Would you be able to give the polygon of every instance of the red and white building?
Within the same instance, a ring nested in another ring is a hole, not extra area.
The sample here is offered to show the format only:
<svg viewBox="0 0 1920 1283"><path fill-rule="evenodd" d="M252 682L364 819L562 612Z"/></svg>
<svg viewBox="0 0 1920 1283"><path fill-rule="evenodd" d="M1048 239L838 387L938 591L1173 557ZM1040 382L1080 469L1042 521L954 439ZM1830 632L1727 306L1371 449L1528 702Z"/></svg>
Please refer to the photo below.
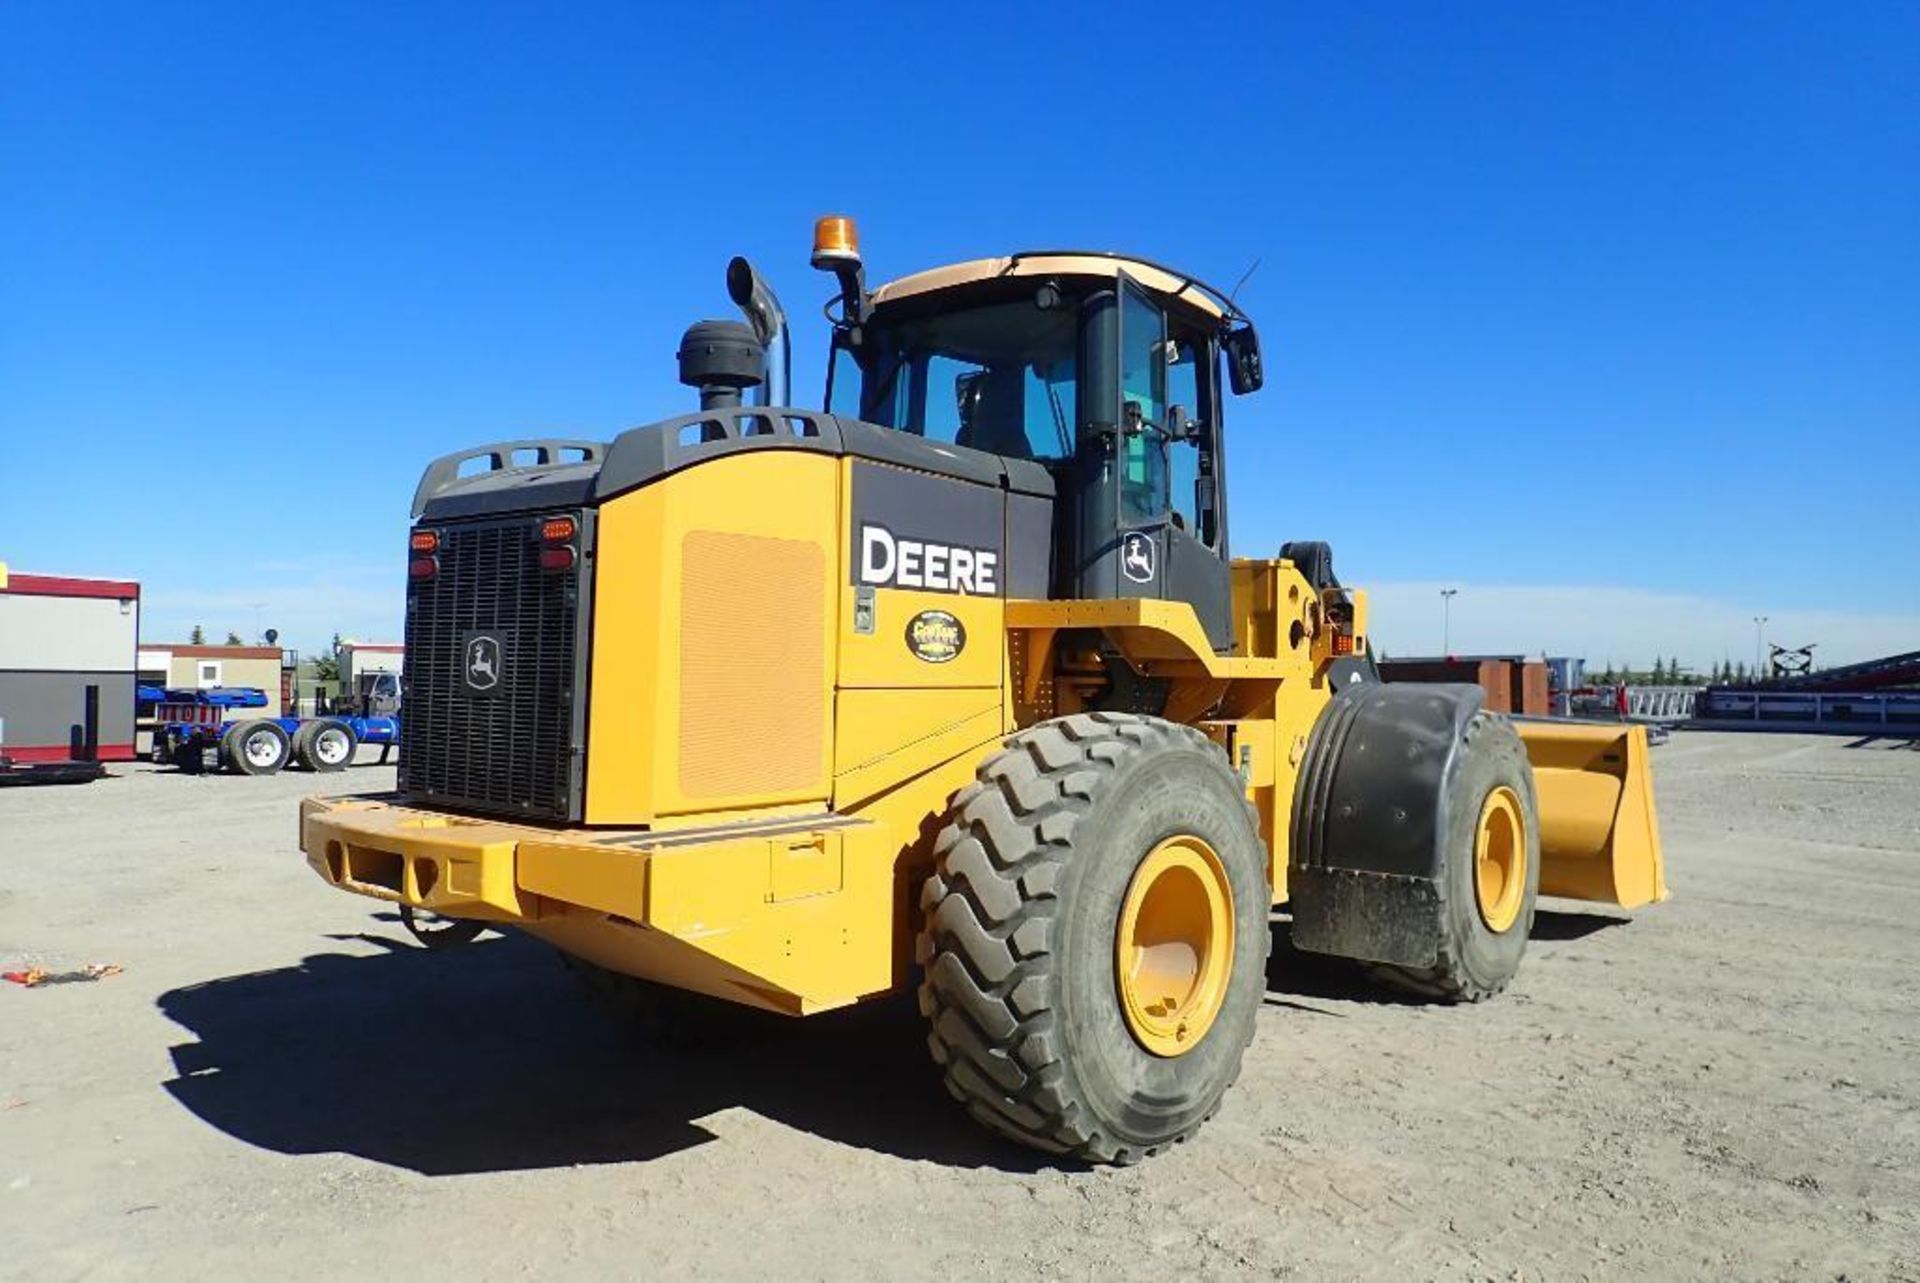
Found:
<svg viewBox="0 0 1920 1283"><path fill-rule="evenodd" d="M137 582L11 572L0 562L0 755L25 763L65 760L83 755L90 709L101 761L128 761L135 755L135 693L138 644L140 588Z"/></svg>

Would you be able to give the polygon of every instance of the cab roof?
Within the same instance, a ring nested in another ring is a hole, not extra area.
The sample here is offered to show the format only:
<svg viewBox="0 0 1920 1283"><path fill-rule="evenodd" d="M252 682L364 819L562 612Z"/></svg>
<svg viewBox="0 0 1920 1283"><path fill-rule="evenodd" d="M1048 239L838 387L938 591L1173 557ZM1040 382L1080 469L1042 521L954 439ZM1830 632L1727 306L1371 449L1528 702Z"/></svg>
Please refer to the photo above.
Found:
<svg viewBox="0 0 1920 1283"><path fill-rule="evenodd" d="M1122 271L1137 283L1166 297L1188 305L1213 320L1247 320L1224 294L1194 277L1144 259L1102 251L1047 250L974 260L927 270L890 281L872 291L871 300L877 305L993 279L1027 277L1086 277L1116 279Z"/></svg>

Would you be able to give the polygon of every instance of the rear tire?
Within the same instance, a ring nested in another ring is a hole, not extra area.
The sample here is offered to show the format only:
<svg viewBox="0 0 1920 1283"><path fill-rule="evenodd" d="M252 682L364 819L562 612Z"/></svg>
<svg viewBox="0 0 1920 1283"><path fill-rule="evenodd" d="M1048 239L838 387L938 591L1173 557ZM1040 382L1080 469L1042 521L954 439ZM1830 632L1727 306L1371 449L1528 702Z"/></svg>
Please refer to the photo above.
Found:
<svg viewBox="0 0 1920 1283"><path fill-rule="evenodd" d="M1466 756L1455 774L1449 799L1451 820L1445 843L1446 865L1441 881L1442 937L1436 964L1426 969L1372 963L1370 972L1391 986L1417 995L1453 1002L1478 1002L1505 989L1520 967L1534 918L1540 867L1538 808L1532 773L1523 742L1506 718L1482 711L1472 718L1459 751ZM1481 831L1500 791L1509 795L1524 833L1504 840L1495 832L1483 847ZM1498 861L1480 858L1488 848L1506 846L1510 875L1493 879L1483 891L1480 874Z"/></svg>
<svg viewBox="0 0 1920 1283"><path fill-rule="evenodd" d="M936 841L936 870L923 886L920 1007L930 1023L929 1046L952 1094L983 1124L1024 1144L1088 1161L1130 1163L1192 1135L1216 1110L1240 1068L1263 995L1270 938L1267 856L1241 785L1220 748L1196 729L1137 714L1098 712L1045 721L1012 737L957 797L951 819ZM1177 1032L1145 1030L1133 988L1145 937L1125 935L1162 851L1182 844L1205 851L1225 930L1205 933L1194 975L1219 974L1191 1034L1183 1020Z"/></svg>
<svg viewBox="0 0 1920 1283"><path fill-rule="evenodd" d="M245 775L268 775L276 773L286 765L289 757L289 738L284 730L274 722L262 719L238 723L222 736L222 750L230 769Z"/></svg>
<svg viewBox="0 0 1920 1283"><path fill-rule="evenodd" d="M354 761L359 742L350 725L333 719L323 719L304 723L295 734L292 744L294 756L301 766L316 773L327 773L343 770Z"/></svg>
<svg viewBox="0 0 1920 1283"><path fill-rule="evenodd" d="M763 1014L733 1003L621 973L559 950L559 957L593 1005L618 1029L635 1040L654 1047L687 1048L724 1043L747 1033L756 1021L764 1023Z"/></svg>
<svg viewBox="0 0 1920 1283"><path fill-rule="evenodd" d="M429 910L416 910L411 905L398 905L399 917L404 928L425 948L436 951L454 948L470 943L486 929L486 924L477 920L448 917Z"/></svg>

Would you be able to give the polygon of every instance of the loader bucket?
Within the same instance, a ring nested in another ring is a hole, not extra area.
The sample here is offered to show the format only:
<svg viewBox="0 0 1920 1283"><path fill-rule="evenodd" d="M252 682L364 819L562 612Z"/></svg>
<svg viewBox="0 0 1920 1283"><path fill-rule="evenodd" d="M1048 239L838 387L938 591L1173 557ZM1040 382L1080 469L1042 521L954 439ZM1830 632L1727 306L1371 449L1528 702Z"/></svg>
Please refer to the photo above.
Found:
<svg viewBox="0 0 1920 1283"><path fill-rule="evenodd" d="M1528 720L1514 720L1533 768L1539 807L1541 862L1539 893L1634 908L1668 898L1649 767L1647 731L1643 726Z"/></svg>

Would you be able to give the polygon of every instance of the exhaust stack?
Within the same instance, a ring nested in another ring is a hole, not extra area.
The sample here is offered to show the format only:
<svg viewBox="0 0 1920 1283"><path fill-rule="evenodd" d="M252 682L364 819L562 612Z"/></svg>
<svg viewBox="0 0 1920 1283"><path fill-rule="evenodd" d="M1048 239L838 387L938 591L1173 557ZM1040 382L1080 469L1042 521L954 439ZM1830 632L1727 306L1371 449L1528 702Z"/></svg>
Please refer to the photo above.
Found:
<svg viewBox="0 0 1920 1283"><path fill-rule="evenodd" d="M772 369L761 404L790 406L790 340L786 316L776 296L746 258L737 255L730 261L727 271L727 284L730 297L743 312Z"/></svg>

